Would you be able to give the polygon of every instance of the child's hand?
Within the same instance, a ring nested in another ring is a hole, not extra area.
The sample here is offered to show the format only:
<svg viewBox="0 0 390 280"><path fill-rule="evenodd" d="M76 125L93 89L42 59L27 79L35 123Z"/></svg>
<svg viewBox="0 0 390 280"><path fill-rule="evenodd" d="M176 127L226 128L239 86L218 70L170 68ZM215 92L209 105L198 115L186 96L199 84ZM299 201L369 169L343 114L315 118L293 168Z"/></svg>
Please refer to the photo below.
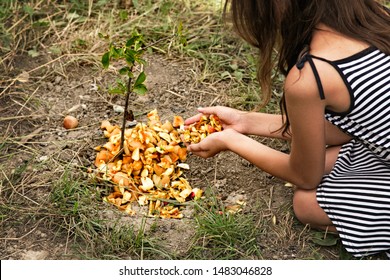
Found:
<svg viewBox="0 0 390 280"><path fill-rule="evenodd" d="M244 133L241 118L244 112L234 109L222 106L218 106L214 107L198 108L199 114L196 115L185 120L185 125L189 125L200 120L201 115L216 115L220 119L223 129L233 129L240 133Z"/></svg>
<svg viewBox="0 0 390 280"><path fill-rule="evenodd" d="M192 153L203 158L208 158L228 149L228 143L231 133L238 133L232 129L226 129L220 132L216 132L211 134L201 141L196 144L187 145L187 150Z"/></svg>

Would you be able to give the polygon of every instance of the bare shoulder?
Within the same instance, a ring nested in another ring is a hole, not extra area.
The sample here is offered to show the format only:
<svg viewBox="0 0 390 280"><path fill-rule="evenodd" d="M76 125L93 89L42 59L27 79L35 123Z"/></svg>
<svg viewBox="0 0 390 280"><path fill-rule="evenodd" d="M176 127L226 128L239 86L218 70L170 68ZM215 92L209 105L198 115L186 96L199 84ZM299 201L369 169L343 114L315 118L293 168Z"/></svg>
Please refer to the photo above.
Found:
<svg viewBox="0 0 390 280"><path fill-rule="evenodd" d="M309 65L305 65L302 69L298 69L296 66L291 69L287 76L285 80L284 91L285 89L286 98L299 101L303 99L307 101L312 98L319 99L319 93L315 78L313 73Z"/></svg>
<svg viewBox="0 0 390 280"><path fill-rule="evenodd" d="M340 113L348 111L351 105L351 97L347 86L337 69L328 62L318 59L313 59L312 64L318 74L318 82L314 74L314 70L307 61L302 69L298 69L296 66L292 68L285 80L285 86L286 100L289 99L291 101L295 100L299 102L304 99L307 104L311 100L314 102L310 104L321 104L327 109ZM348 53L339 52L342 56L336 57L334 53L335 48L327 48L323 47L320 52L318 48L315 55L329 60L343 58L348 55L355 54L355 51L359 51L365 46L356 44L354 48L351 47ZM318 87L321 86L323 90L323 100Z"/></svg>
<svg viewBox="0 0 390 280"><path fill-rule="evenodd" d="M320 24L317 28L313 35L312 40L310 44L310 53L314 55L330 60L337 60L345 58L357 53L369 47L368 43L349 37L343 34L339 33L326 25Z"/></svg>
<svg viewBox="0 0 390 280"><path fill-rule="evenodd" d="M350 96L344 82L338 72L328 63L317 60L313 62L319 75L320 82L324 92L324 99L322 99L319 90L319 86L314 75L313 70L307 62L301 70L295 67L288 74L285 81L285 90L286 102L305 103L306 106L315 106L318 108L326 108L338 112L345 112L350 107Z"/></svg>

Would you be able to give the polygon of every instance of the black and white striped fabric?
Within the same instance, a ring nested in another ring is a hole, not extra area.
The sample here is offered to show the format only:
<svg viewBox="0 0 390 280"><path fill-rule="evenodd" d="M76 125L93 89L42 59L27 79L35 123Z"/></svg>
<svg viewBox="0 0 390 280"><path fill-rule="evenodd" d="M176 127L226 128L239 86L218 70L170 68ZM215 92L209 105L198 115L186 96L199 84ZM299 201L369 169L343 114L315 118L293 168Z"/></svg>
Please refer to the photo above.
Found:
<svg viewBox="0 0 390 280"><path fill-rule="evenodd" d="M356 257L385 252L390 259L390 56L371 46L362 52L342 60L330 61L315 56L311 56L329 63L337 69L349 90L352 102L349 111L342 114L327 111L325 116L327 120L355 138L342 147L334 168L330 174L325 175L317 191L317 200L334 224L347 251Z"/></svg>
<svg viewBox="0 0 390 280"><path fill-rule="evenodd" d="M328 111L326 118L335 125L350 134L356 137L365 144L376 154L381 158L388 162L390 161L390 60L390 56L385 54L374 48L370 48L347 59L331 62L341 73L349 88L352 100L350 111L343 115L338 115Z"/></svg>

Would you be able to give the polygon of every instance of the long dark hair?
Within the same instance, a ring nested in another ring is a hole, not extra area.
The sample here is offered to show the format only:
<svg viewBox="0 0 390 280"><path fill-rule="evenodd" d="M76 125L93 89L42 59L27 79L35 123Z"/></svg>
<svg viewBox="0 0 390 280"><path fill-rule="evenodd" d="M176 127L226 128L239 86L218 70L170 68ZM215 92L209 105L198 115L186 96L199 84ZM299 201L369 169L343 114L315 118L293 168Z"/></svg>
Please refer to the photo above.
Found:
<svg viewBox="0 0 390 280"><path fill-rule="evenodd" d="M258 78L262 91L264 106L270 100L272 83L272 72L276 65L279 71L285 76L295 64L304 46L309 44L316 26L320 23L327 25L336 31L350 37L367 43L376 47L387 54L390 54L390 11L380 3L389 1L369 0L248 0L226 0L224 10L225 18L232 21L235 29L242 38L255 47L259 49L261 60L258 66ZM281 103L282 113L286 115L286 122L282 132L288 132L288 119L283 97Z"/></svg>

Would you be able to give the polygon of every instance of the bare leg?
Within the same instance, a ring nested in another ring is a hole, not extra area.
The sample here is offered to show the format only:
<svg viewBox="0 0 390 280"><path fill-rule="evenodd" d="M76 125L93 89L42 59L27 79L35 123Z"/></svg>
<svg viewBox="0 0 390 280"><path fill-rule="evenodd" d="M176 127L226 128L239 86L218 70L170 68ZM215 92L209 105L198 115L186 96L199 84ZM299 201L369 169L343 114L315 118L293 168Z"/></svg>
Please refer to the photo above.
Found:
<svg viewBox="0 0 390 280"><path fill-rule="evenodd" d="M304 190L297 188L294 194L293 206L296 217L304 224L309 224L313 228L321 229L336 232L336 230L331 221L327 215L324 211L318 204L316 197L316 190Z"/></svg>

